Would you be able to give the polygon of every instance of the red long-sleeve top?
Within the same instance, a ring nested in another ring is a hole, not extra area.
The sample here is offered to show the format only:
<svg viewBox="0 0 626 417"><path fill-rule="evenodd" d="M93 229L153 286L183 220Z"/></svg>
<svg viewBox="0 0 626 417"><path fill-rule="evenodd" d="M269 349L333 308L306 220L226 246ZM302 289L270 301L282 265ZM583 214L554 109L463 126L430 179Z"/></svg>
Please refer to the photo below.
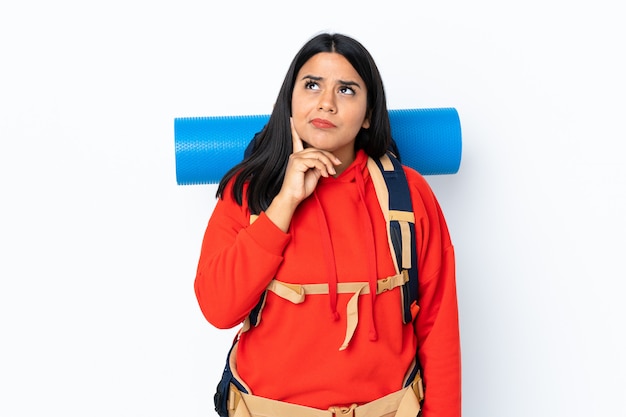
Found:
<svg viewBox="0 0 626 417"><path fill-rule="evenodd" d="M417 350L425 386L424 417L459 417L461 413L461 368L454 253L443 214L431 189L423 177L413 169L405 167L415 216L419 285L419 311L413 324L402 324L400 288L378 294L360 295L358 303L359 323L346 350L339 350L346 333L346 305L352 294L339 293L308 295L303 303L297 305L268 291L259 325L241 334L237 351L238 373L255 395L322 409L371 401L402 388L403 379ZM321 178L314 193L300 204L293 217L288 233L284 233L263 213L251 224L247 202L240 206L233 200L231 183L218 201L205 232L195 282L197 300L206 319L217 328L230 328L240 325L258 301L272 279L295 284L328 283L332 289L339 282L372 282L395 274L388 241L385 222L367 167L367 156L360 150L354 162L337 177Z"/></svg>

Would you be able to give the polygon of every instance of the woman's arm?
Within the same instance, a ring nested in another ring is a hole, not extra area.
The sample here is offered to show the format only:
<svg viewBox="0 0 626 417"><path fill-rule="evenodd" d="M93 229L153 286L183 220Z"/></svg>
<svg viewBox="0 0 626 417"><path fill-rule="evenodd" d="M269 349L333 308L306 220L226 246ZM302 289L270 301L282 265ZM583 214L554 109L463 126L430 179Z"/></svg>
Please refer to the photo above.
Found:
<svg viewBox="0 0 626 417"><path fill-rule="evenodd" d="M423 417L461 417L461 364L460 341L454 250L443 214L435 197L424 182L417 182L422 184L412 193L416 218L416 224L418 248L419 310L416 320L416 333L418 340L418 355L422 368L425 392L423 411Z"/></svg>
<svg viewBox="0 0 626 417"><path fill-rule="evenodd" d="M258 302L263 292L274 276L282 260L282 253L291 236L281 230L262 213L251 225L246 207L239 206L232 197L232 188L228 186L223 194L223 199L218 200L205 232L200 255L194 287L199 306L207 320L217 328L231 328L241 323Z"/></svg>

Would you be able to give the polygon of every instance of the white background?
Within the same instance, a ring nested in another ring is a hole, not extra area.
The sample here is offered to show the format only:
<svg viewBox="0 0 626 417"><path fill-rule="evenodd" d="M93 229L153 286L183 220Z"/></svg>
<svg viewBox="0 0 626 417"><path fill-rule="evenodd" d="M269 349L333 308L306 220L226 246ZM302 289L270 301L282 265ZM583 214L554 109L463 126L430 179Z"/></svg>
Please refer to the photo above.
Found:
<svg viewBox="0 0 626 417"><path fill-rule="evenodd" d="M4 1L0 8L0 416L212 416L212 396L234 331L217 331L204 320L195 301L193 282L202 235L214 204L215 185L177 186L175 176L173 121L177 117L269 113L291 58L305 41L321 30L341 31L362 41L377 61L385 82L390 109L456 107L463 127L463 158L459 174L428 178L443 207L456 248L464 372L464 416L625 416L626 364L624 267L626 226L626 178L623 155L625 102L624 15L618 1L504 1L370 2L137 1Z"/></svg>

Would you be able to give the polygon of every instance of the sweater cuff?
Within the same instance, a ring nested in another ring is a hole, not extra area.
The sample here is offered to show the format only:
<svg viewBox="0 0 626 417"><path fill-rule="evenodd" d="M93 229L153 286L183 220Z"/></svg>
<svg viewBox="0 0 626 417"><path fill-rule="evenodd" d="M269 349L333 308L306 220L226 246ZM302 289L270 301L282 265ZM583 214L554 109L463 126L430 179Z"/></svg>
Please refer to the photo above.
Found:
<svg viewBox="0 0 626 417"><path fill-rule="evenodd" d="M278 256L282 256L282 254L291 237L290 234L284 232L279 228L266 216L265 212L261 212L258 217L246 230L250 237L260 246L269 252Z"/></svg>

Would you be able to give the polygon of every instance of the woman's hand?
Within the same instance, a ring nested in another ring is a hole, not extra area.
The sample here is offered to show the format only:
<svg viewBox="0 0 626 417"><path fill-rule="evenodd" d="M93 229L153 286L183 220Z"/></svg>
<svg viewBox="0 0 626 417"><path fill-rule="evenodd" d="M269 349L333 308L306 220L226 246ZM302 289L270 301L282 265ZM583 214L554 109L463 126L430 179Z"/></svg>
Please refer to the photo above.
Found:
<svg viewBox="0 0 626 417"><path fill-rule="evenodd" d="M297 207L301 202L313 193L320 178L336 174L335 166L342 162L330 152L314 148L304 148L304 144L296 131L292 119L291 124L293 151L290 155L281 189L266 211L266 215L279 227L286 232L288 229L291 218Z"/></svg>
<svg viewBox="0 0 626 417"><path fill-rule="evenodd" d="M332 153L314 148L304 148L304 145L295 128L291 119L291 127L293 148L293 152L290 156L282 186L280 193L284 193L289 196L292 200L298 204L313 193L320 177L327 177L336 174L335 165L342 164Z"/></svg>

